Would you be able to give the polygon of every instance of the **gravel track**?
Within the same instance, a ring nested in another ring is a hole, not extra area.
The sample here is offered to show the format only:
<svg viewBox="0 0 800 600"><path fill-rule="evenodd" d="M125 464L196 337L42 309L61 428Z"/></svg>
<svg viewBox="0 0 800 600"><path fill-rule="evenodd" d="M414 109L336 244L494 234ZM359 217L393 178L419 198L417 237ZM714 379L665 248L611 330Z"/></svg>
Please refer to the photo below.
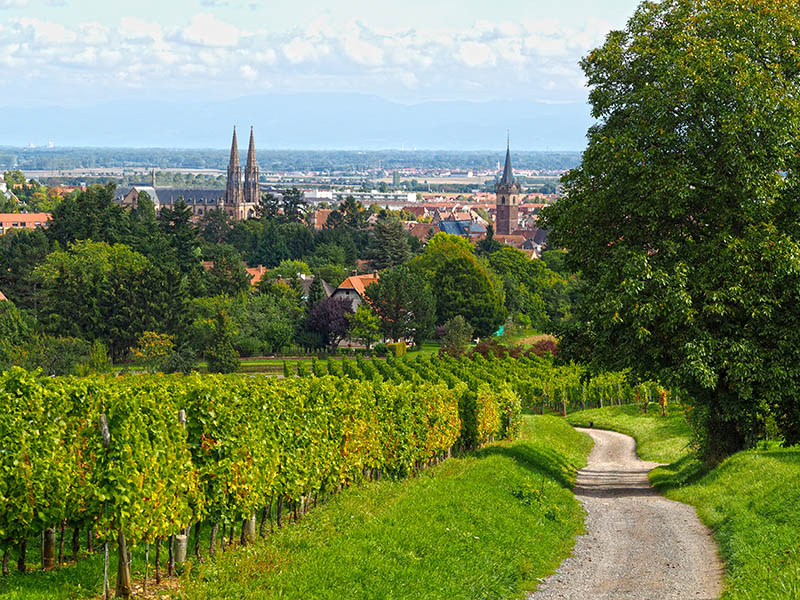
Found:
<svg viewBox="0 0 800 600"><path fill-rule="evenodd" d="M635 441L631 437L614 432L590 429L578 429L592 436L595 443L586 467L578 473L575 492L587 513L586 522L587 534L578 538L572 554L528 599L613 600L712 600L718 598L722 589L722 566L709 530L699 522L693 507L663 498L650 485L646 474L659 463L641 461L635 454Z"/></svg>

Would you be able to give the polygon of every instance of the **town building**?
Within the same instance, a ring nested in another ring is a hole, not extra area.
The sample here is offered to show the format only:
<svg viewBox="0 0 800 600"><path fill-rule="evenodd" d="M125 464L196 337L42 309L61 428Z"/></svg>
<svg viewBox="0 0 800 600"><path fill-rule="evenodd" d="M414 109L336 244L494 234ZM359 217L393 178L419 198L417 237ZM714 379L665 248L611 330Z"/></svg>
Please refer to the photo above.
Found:
<svg viewBox="0 0 800 600"><path fill-rule="evenodd" d="M46 227L52 218L51 213L0 213L0 235L1 235L12 229L35 229L39 227Z"/></svg>
<svg viewBox="0 0 800 600"><path fill-rule="evenodd" d="M259 205L260 195L259 182L259 171L256 158L253 128L251 128L247 160L243 175L240 163L236 131L234 127L225 189L209 188L186 188L156 187L155 171L150 186L135 185L126 191L118 187L115 197L116 202L127 208L135 208L138 204L138 197L143 191L149 196L157 212L166 207L171 208L180 201L184 201L198 219L211 210L222 210L233 220L243 220L255 216Z"/></svg>

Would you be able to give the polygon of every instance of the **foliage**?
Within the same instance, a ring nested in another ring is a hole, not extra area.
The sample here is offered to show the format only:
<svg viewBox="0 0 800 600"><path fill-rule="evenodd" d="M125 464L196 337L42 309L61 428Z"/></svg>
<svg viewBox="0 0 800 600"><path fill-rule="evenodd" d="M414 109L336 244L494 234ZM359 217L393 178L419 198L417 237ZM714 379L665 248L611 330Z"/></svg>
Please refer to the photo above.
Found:
<svg viewBox="0 0 800 600"><path fill-rule="evenodd" d="M606 368L632 367L643 378L660 379L686 389L694 407L693 418L704 433L705 455L713 460L755 444L773 417L788 444L800 441L800 411L797 404L800 339L796 308L800 286L797 188L800 129L800 48L795 42L800 32L796 2L753 3L737 0L727 2L672 0L658 3L643 3L623 31L611 32L603 46L592 51L581 63L591 87L590 100L597 123L589 132L589 143L581 164L565 178L565 194L557 204L542 211L542 227L552 229L551 243L568 249L565 264L585 281L584 295L568 347Z"/></svg>
<svg viewBox="0 0 800 600"><path fill-rule="evenodd" d="M21 344L29 340L34 330L35 322L29 315L17 308L13 302L8 300L4 301L0 301L0 340L4 343L11 345Z"/></svg>
<svg viewBox="0 0 800 600"><path fill-rule="evenodd" d="M381 330L386 337L396 341L402 339L412 339L418 344L431 335L434 323L435 307L433 294L425 279L404 264L382 272L380 279L365 289L366 298L381 321Z"/></svg>
<svg viewBox="0 0 800 600"><path fill-rule="evenodd" d="M343 298L335 298L331 297L322 301L312 308L309 313L306 325L312 331L319 333L322 337L323 344L333 349L347 336L350 326L350 317L353 313L350 300Z"/></svg>
<svg viewBox="0 0 800 600"><path fill-rule="evenodd" d="M172 336L151 331L146 331L141 334L136 345L130 349L131 358L135 361L142 363L151 374L157 372L166 359L172 355L174 351L174 342Z"/></svg>
<svg viewBox="0 0 800 600"><path fill-rule="evenodd" d="M234 296L242 292L249 291L251 284L251 277L247 271L239 253L234 247L226 244L219 244L214 246L208 257L214 263L205 273L205 286L206 294L210 296L225 295Z"/></svg>
<svg viewBox="0 0 800 600"><path fill-rule="evenodd" d="M410 249L408 240L409 234L403 229L402 222L396 218L379 219L375 225L370 256L373 267L381 270L405 263L410 257Z"/></svg>
<svg viewBox="0 0 800 600"><path fill-rule="evenodd" d="M355 312L349 316L350 324L349 330L351 338L360 341L369 350L372 343L379 339L381 321L372 309L367 303L362 303Z"/></svg>
<svg viewBox="0 0 800 600"><path fill-rule="evenodd" d="M71 335L92 341L98 340L107 345L113 358L120 358L144 331L154 331L176 311L180 310L176 303L180 298L171 297L162 273L145 257L126 246L118 244L113 246L100 242L83 241L71 244L66 251L58 250L48 255L45 261L36 268L35 275L41 286L39 306L41 322L46 331L59 335Z"/></svg>
<svg viewBox="0 0 800 600"><path fill-rule="evenodd" d="M445 330L442 339L442 347L440 352L446 353L452 356L457 357L464 353L472 340L472 335L473 331L472 326L460 315L458 315L445 324Z"/></svg>
<svg viewBox="0 0 800 600"><path fill-rule="evenodd" d="M406 354L406 345L404 341L399 341L401 342L386 343L387 354L397 358Z"/></svg>

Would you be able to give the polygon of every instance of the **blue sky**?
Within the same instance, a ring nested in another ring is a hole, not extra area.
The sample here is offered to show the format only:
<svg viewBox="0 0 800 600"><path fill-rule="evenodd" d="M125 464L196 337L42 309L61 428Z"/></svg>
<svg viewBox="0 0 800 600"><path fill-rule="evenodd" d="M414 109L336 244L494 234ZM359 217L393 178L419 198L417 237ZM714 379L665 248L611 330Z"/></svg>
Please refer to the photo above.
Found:
<svg viewBox="0 0 800 600"><path fill-rule="evenodd" d="M132 3L113 0L0 0L0 70L6 83L0 106L64 105L85 106L109 100L137 98L180 100L186 98L217 100L257 94L342 92L371 94L407 104L439 99L481 101L497 99L531 100L550 103L586 102L586 91L577 60L602 41L609 29L622 28L639 3L633 0L564 0L554 3L535 0L464 0L383 2L379 0L318 0L257 2L250 0L140 0Z"/></svg>

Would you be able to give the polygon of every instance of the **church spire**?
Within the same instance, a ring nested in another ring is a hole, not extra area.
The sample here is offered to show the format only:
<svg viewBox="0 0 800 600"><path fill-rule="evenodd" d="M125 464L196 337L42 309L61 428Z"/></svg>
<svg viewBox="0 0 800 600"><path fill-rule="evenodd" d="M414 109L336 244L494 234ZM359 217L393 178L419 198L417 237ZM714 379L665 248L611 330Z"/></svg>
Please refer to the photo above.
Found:
<svg viewBox="0 0 800 600"><path fill-rule="evenodd" d="M225 204L230 205L235 209L241 204L243 196L242 177L235 126L234 126L231 150L227 172L227 181L225 197Z"/></svg>
<svg viewBox="0 0 800 600"><path fill-rule="evenodd" d="M229 170L233 167L240 168L240 162L238 150L237 138L235 125L233 129L233 134L231 150L229 161Z"/></svg>
<svg viewBox="0 0 800 600"><path fill-rule="evenodd" d="M254 210L260 199L259 178L259 174L255 150L253 128L251 125L250 139L244 177L244 187L243 200L245 204L254 205L246 208Z"/></svg>
<svg viewBox="0 0 800 600"><path fill-rule="evenodd" d="M257 164L256 160L254 140L253 128L251 125L248 153L247 157L246 168L248 171L252 169L257 169Z"/></svg>
<svg viewBox="0 0 800 600"><path fill-rule="evenodd" d="M504 169L502 178L500 182L501 185L512 185L514 181L510 153L510 135L507 138L507 150Z"/></svg>

